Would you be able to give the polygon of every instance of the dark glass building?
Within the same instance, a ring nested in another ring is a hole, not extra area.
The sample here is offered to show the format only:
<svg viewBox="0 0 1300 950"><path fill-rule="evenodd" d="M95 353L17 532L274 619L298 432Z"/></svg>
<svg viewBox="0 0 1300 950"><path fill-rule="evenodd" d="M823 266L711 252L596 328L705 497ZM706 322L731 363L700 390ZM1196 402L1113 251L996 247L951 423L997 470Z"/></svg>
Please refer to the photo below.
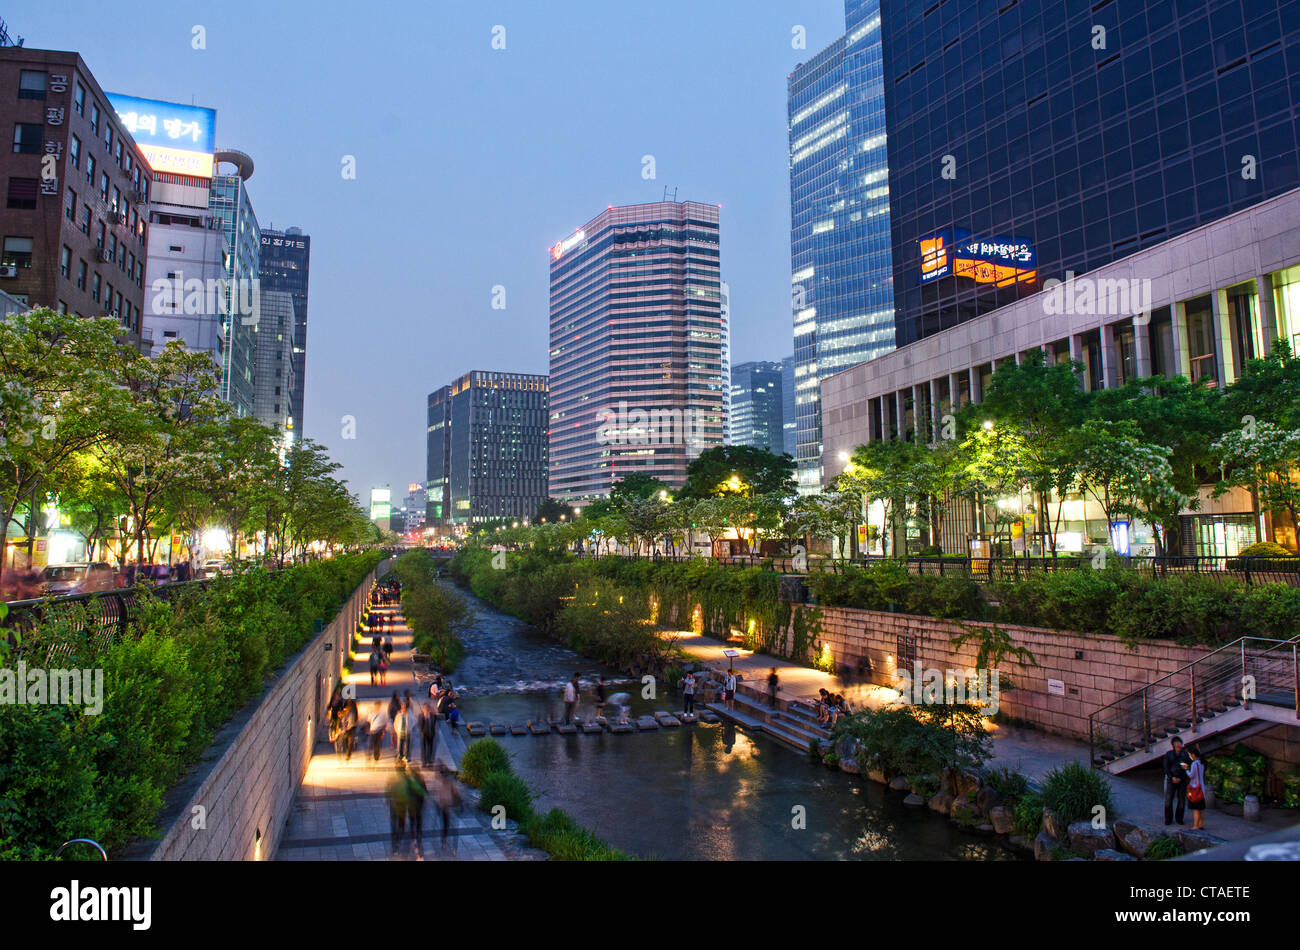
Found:
<svg viewBox="0 0 1300 950"><path fill-rule="evenodd" d="M428 395L426 524L450 531L497 520L520 520L531 518L548 496L548 388L546 376L525 374L473 371Z"/></svg>
<svg viewBox="0 0 1300 950"><path fill-rule="evenodd" d="M731 406L728 418L728 444L753 446L779 455L785 452L783 421L783 368L780 362L754 361L737 364L731 368Z"/></svg>
<svg viewBox="0 0 1300 950"><path fill-rule="evenodd" d="M260 278L262 292L275 291L291 294L293 304L292 354L293 358L293 382L287 403L292 426L298 440L302 439L308 307L309 274L311 238L295 226L282 231L266 230L261 231Z"/></svg>
<svg viewBox="0 0 1300 950"><path fill-rule="evenodd" d="M1040 290L1044 280L1090 271L1299 186L1297 143L1300 91L1300 2L1269 0L1102 0L879 0L882 29L896 326L900 347ZM868 12L875 5L847 0L846 13L851 30L856 6Z"/></svg>

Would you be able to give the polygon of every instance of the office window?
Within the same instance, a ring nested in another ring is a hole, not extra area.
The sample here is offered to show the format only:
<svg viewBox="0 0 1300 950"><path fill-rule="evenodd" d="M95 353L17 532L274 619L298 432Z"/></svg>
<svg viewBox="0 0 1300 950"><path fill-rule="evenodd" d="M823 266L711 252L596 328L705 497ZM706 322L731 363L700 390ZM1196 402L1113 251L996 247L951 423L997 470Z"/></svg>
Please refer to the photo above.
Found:
<svg viewBox="0 0 1300 950"><path fill-rule="evenodd" d="M44 100L46 96L46 83L47 77L46 73L39 71L21 70L18 98Z"/></svg>
<svg viewBox="0 0 1300 950"><path fill-rule="evenodd" d="M88 153L86 156L86 182L93 187L95 179L95 172L96 164L94 156Z"/></svg>
<svg viewBox="0 0 1300 950"><path fill-rule="evenodd" d="M89 205L83 203L82 208L82 218L80 228L81 231L89 237L90 231L92 219L92 213Z"/></svg>
<svg viewBox="0 0 1300 950"><path fill-rule="evenodd" d="M1217 382L1218 378L1212 307L1208 296L1187 303L1185 307L1189 358L1192 382L1204 379L1213 385Z"/></svg>
<svg viewBox="0 0 1300 950"><path fill-rule="evenodd" d="M86 260L79 260L77 277L76 282L77 289L86 290L88 267Z"/></svg>
<svg viewBox="0 0 1300 950"><path fill-rule="evenodd" d="M40 124L22 123L16 123L13 142L13 152L23 154L40 154L41 128Z"/></svg>
<svg viewBox="0 0 1300 950"><path fill-rule="evenodd" d="M120 315L122 311L122 295L119 290L115 295L115 305L113 309L114 315Z"/></svg>
<svg viewBox="0 0 1300 950"><path fill-rule="evenodd" d="M90 120L90 127L93 134L98 134L100 115L100 110L97 104L92 102Z"/></svg>
<svg viewBox="0 0 1300 950"><path fill-rule="evenodd" d="M68 246L63 245L60 252L59 267L60 276L68 279L71 275L71 266L72 254L71 250Z"/></svg>
<svg viewBox="0 0 1300 950"><path fill-rule="evenodd" d="M6 207L16 209L35 209L39 187L38 179L28 178L14 178L9 178Z"/></svg>
<svg viewBox="0 0 1300 950"><path fill-rule="evenodd" d="M101 291L101 276L97 271L93 276L91 291L91 299L99 303Z"/></svg>
<svg viewBox="0 0 1300 950"><path fill-rule="evenodd" d="M118 137L114 151L115 159L119 167L123 167L123 141Z"/></svg>
<svg viewBox="0 0 1300 950"><path fill-rule="evenodd" d="M109 199L109 194L110 180L108 174L102 171L100 181L100 195L102 200L107 203Z"/></svg>
<svg viewBox="0 0 1300 950"><path fill-rule="evenodd" d="M3 253L0 263L16 266L22 268L30 268L32 261L33 237L15 236L4 238Z"/></svg>
<svg viewBox="0 0 1300 950"><path fill-rule="evenodd" d="M114 129L111 121L105 123L105 142L106 152L111 156L113 155L114 135Z"/></svg>
<svg viewBox="0 0 1300 950"><path fill-rule="evenodd" d="M77 81L74 94L74 109L78 115L84 115L85 89L81 83Z"/></svg>
<svg viewBox="0 0 1300 950"><path fill-rule="evenodd" d="M80 168L80 159L81 143L79 138L75 135L71 135L69 146L69 157L72 167L76 168Z"/></svg>
<svg viewBox="0 0 1300 950"><path fill-rule="evenodd" d="M73 189L68 187L67 191L65 209L65 215L69 221L76 222L77 200L77 192Z"/></svg>
<svg viewBox="0 0 1300 950"><path fill-rule="evenodd" d="M121 210L121 193L119 188L115 184L112 188L112 197L110 207L112 211L117 212ZM107 182L107 177L105 177L105 181Z"/></svg>

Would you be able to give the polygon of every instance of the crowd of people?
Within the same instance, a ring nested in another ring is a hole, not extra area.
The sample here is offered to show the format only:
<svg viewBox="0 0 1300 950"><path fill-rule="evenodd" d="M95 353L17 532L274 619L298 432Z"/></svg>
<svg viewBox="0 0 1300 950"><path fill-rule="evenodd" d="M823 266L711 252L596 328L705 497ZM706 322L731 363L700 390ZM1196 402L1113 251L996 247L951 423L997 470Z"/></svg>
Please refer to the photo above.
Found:
<svg viewBox="0 0 1300 950"><path fill-rule="evenodd" d="M833 729L840 718L851 714L852 710L846 698L841 693L831 693L822 687L819 691L819 699L814 703L819 724L828 729Z"/></svg>

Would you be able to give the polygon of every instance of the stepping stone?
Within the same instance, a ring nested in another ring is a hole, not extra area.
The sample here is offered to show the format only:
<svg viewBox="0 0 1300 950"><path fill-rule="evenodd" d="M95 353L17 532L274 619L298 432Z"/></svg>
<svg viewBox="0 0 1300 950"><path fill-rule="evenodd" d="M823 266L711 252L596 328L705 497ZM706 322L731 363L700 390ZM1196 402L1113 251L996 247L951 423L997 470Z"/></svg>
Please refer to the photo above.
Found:
<svg viewBox="0 0 1300 950"><path fill-rule="evenodd" d="M680 727L681 723L675 716L665 713L655 715L655 717L660 726L665 727Z"/></svg>
<svg viewBox="0 0 1300 950"><path fill-rule="evenodd" d="M597 734L604 731L602 725L598 723L584 722L580 724L581 731L585 734Z"/></svg>
<svg viewBox="0 0 1300 950"><path fill-rule="evenodd" d="M507 728L504 724L494 723L489 724L489 730L492 736L504 735L507 731Z"/></svg>
<svg viewBox="0 0 1300 950"><path fill-rule="evenodd" d="M524 725L518 724L512 724L509 728L511 734L517 736L528 735L528 730Z"/></svg>
<svg viewBox="0 0 1300 950"><path fill-rule="evenodd" d="M536 735L542 735L549 734L551 730L550 725L536 722L530 722L527 724L529 733Z"/></svg>
<svg viewBox="0 0 1300 950"><path fill-rule="evenodd" d="M681 724L686 725L694 724L698 721L699 717L696 713L683 713L678 718Z"/></svg>
<svg viewBox="0 0 1300 950"><path fill-rule="evenodd" d="M609 731L614 734L625 734L632 733L637 731L636 726L630 723L620 723L616 722L609 724Z"/></svg>
<svg viewBox="0 0 1300 950"><path fill-rule="evenodd" d="M469 722L466 728L470 735L476 737L485 735L487 732L487 727L481 722Z"/></svg>
<svg viewBox="0 0 1300 950"><path fill-rule="evenodd" d="M699 713L699 718L703 723L715 724L721 721L717 714L707 710Z"/></svg>
<svg viewBox="0 0 1300 950"><path fill-rule="evenodd" d="M567 735L577 734L579 730L577 725L571 723L569 724L560 724L555 727L559 733Z"/></svg>
<svg viewBox="0 0 1300 950"><path fill-rule="evenodd" d="M637 719L636 725L639 730L644 731L649 731L658 730L660 727L659 723L652 716L643 716Z"/></svg>

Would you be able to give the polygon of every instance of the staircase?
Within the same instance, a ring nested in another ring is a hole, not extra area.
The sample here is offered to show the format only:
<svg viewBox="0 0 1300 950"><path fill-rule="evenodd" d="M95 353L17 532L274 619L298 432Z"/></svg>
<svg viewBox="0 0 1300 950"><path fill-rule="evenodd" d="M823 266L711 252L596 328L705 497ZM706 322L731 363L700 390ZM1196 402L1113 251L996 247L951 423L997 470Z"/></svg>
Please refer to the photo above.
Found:
<svg viewBox="0 0 1300 950"><path fill-rule="evenodd" d="M742 685L735 695L735 709L727 709L725 703L720 701L703 705L719 716L753 731L761 731L797 751L804 753L808 752L812 740L829 740L830 732L819 724L811 707L801 702L786 702L774 709L767 704L767 694Z"/></svg>
<svg viewBox="0 0 1300 950"><path fill-rule="evenodd" d="M1089 718L1091 762L1094 766L1116 775L1159 758L1169 747L1169 740L1178 735L1186 743L1222 735L1232 730L1279 724L1300 725L1300 637L1279 640L1245 637L1211 652L1184 667L1092 713ZM1253 685L1253 694L1247 696L1246 683Z"/></svg>

